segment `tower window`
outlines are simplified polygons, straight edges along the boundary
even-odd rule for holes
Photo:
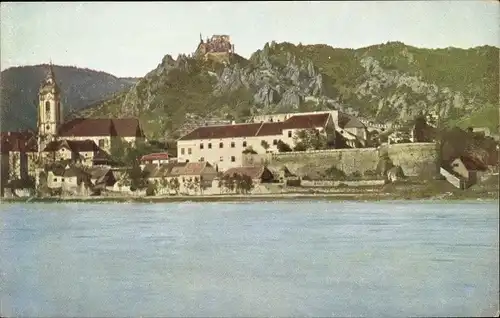
[[[50,103],[51,102],[47,101],[45,103],[45,110],[46,112],[50,112]]]

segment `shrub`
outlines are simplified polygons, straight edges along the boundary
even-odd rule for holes
[[[291,152],[292,150],[292,148],[286,143],[281,140],[278,140],[277,147],[278,151],[281,152]]]
[[[336,180],[344,180],[345,178],[345,173],[334,166],[332,166],[325,171],[326,175],[327,176],[332,178]]]

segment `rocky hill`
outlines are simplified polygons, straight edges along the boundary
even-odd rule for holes
[[[39,65],[8,68],[1,72],[0,92],[1,114],[1,131],[9,131],[36,127],[37,115],[36,110],[40,83],[46,75],[48,65]],[[66,115],[72,111],[76,111],[109,98],[115,93],[124,91],[130,88],[138,79],[132,78],[118,78],[107,73],[73,67],[53,65],[55,75],[62,92],[62,104]]]
[[[411,120],[421,113],[428,114],[440,113],[446,124],[464,126],[472,125],[489,127],[493,131],[498,131],[498,76],[499,48],[486,46],[466,49],[447,48],[443,49],[422,49],[395,42],[358,49],[338,49],[325,45],[298,45],[271,42],[256,52],[247,60],[234,54],[228,64],[211,60],[195,59],[181,54],[175,60],[169,55],[165,56],[159,65],[127,91],[93,107],[87,108],[78,114],[91,117],[110,116],[139,116],[149,137],[162,138],[165,134],[175,136],[185,124],[198,125],[210,118],[214,121],[233,120],[244,120],[253,114],[338,109],[378,122],[403,122]]]

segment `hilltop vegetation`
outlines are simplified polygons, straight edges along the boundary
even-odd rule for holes
[[[174,59],[167,54],[157,67],[124,92],[94,106],[83,109],[77,116],[102,117],[138,116],[147,135],[154,138],[177,137],[188,129],[208,121],[217,122],[248,119],[251,115],[281,112],[292,112],[337,109],[377,122],[395,122],[404,123],[420,114],[440,114],[447,125],[457,125],[464,128],[470,125],[488,127],[494,132],[498,132],[498,48],[487,46],[465,49],[448,48],[444,49],[422,49],[394,42],[357,49],[339,49],[324,45],[298,45],[272,42],[257,51],[247,60],[237,55],[232,56],[228,64],[217,60],[203,60],[181,55]]]

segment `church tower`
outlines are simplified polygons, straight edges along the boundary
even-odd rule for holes
[[[63,123],[62,109],[60,101],[60,90],[56,82],[52,64],[50,63],[46,77],[41,84],[39,92],[38,123],[39,151],[42,151],[46,144],[51,141],[56,139],[59,127]]]

